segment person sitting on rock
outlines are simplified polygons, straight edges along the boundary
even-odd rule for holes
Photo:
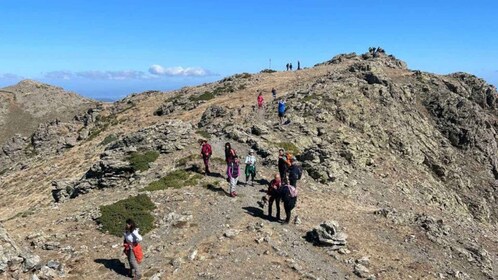
[[[275,202],[276,206],[276,219],[280,221],[280,195],[279,190],[282,184],[281,178],[279,174],[275,174],[274,179],[270,181],[269,186],[267,192],[268,197],[269,195],[268,204],[269,202],[268,212],[268,216],[271,220],[272,216],[272,212],[273,202]]]
[[[136,226],[135,222],[131,219],[127,219],[125,228],[123,245],[124,243],[124,252],[128,259],[130,267],[130,276],[134,279],[141,279],[141,272],[139,264],[141,262],[143,255],[141,247],[139,243],[142,241],[142,237],[139,233],[139,229]]]
[[[246,156],[245,163],[246,164],[245,169],[246,180],[246,184],[249,183],[249,179],[251,179],[251,185],[254,186],[254,179],[256,175],[256,158],[254,155],[254,150],[251,149],[249,152],[249,155]]]
[[[288,224],[290,221],[291,215],[291,211],[295,208],[297,200],[297,190],[294,186],[287,184],[285,185],[280,187],[279,190],[279,194],[280,198],[283,202],[284,206],[284,209],[286,213],[286,218],[284,222],[284,224]]]
[[[228,164],[227,173],[227,174],[229,181],[229,193],[231,197],[237,197],[236,188],[238,181],[239,173],[240,173],[238,156],[236,155],[235,155],[233,160]]]
[[[301,179],[302,175],[302,167],[299,165],[298,164],[297,160],[293,155],[291,158],[291,165],[289,168],[289,184],[297,188],[297,181]]]
[[[212,148],[210,144],[208,144],[207,140],[203,139],[202,139],[199,141],[201,146],[201,156],[202,156],[205,168],[205,175],[209,175],[210,173],[209,164],[209,160],[212,154]]]

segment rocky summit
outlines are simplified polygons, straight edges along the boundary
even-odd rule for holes
[[[0,159],[0,279],[127,279],[127,260],[122,251],[123,214],[134,214],[144,237],[143,279],[498,279],[498,94],[496,88],[477,77],[464,73],[440,75],[409,69],[405,63],[377,47],[364,54],[343,54],[310,68],[297,71],[249,73],[233,75],[214,83],[167,92],[152,91],[131,95],[109,106],[94,105],[66,120],[56,112],[26,136],[10,136],[3,145]],[[305,173],[298,183],[298,198],[290,224],[282,224],[267,216],[267,207],[261,199],[269,181],[277,171],[277,157],[280,147],[295,155]],[[251,148],[257,153],[257,172],[255,186],[245,185],[245,176],[241,175],[236,198],[229,197],[225,172],[224,145],[228,141],[243,159]],[[201,137],[208,140],[213,149],[211,175],[204,176],[198,141]],[[277,115],[277,102],[284,99],[288,109],[282,125]],[[264,97],[264,107],[258,108],[256,98],[260,92]],[[271,88],[277,89],[277,100],[271,96]],[[29,107],[24,98],[17,103]],[[58,101],[66,103],[61,97],[52,96]]]

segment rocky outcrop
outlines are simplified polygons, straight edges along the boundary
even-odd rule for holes
[[[314,229],[307,233],[307,237],[308,241],[312,242],[317,245],[326,246],[330,246],[332,250],[338,250],[345,247],[347,244],[347,234],[339,230],[338,222],[333,221],[324,221],[318,226],[314,228]]]
[[[16,244],[11,238],[1,224],[0,226],[0,277],[8,277],[8,274],[15,278],[15,275],[19,276],[22,272],[27,272],[38,269],[41,262],[40,257],[20,248]]]

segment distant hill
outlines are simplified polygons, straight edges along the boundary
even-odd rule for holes
[[[74,93],[66,91],[63,88],[57,87],[31,80],[24,80],[15,85],[0,89],[0,144],[4,142],[16,134],[21,134],[28,137],[37,128],[39,124],[55,119],[63,121],[67,121],[91,107],[93,107],[99,102],[85,98]]]

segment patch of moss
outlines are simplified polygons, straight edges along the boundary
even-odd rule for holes
[[[201,137],[205,139],[209,139],[211,138],[211,134],[204,130],[197,130],[196,133],[201,136],[203,136]]]
[[[200,155],[195,154],[191,154],[191,155],[185,157],[178,160],[176,164],[177,167],[185,167],[185,165],[191,161],[195,160],[196,158],[200,158]]]
[[[214,92],[210,92],[206,91],[206,92],[202,94],[197,96],[198,95],[193,95],[189,97],[189,100],[192,101],[205,101],[210,100],[216,97]]]
[[[154,191],[167,189],[172,188],[178,189],[187,186],[193,186],[198,184],[198,181],[203,177],[199,174],[192,173],[184,170],[175,170],[164,177],[156,181],[152,182],[146,187],[139,191]]]
[[[296,155],[300,154],[300,150],[299,149],[295,144],[288,142],[279,142],[281,143],[276,143],[274,144],[276,147],[284,149],[286,152],[290,152],[291,154]]]
[[[303,98],[302,99],[303,102],[307,102],[315,99],[315,96],[314,96],[310,94],[308,95]]]
[[[150,163],[156,161],[159,156],[159,153],[155,151],[147,151],[143,153],[137,152],[133,152],[128,158],[128,160],[132,168],[136,171],[145,171],[149,169],[150,167]]]
[[[252,75],[248,73],[245,72],[240,74],[235,74],[234,77],[237,78],[242,78],[246,79],[251,77]]]
[[[265,70],[261,70],[260,73],[273,73],[278,71],[271,69],[263,69]]]
[[[156,208],[154,204],[146,194],[140,194],[139,195],[122,200],[119,201],[113,204],[102,206],[100,207],[101,217],[97,218],[97,222],[100,226],[101,231],[117,236],[122,236],[124,229],[126,219],[131,218],[136,222],[141,234],[145,234],[154,228],[154,218],[150,212]]]
[[[10,168],[7,168],[0,170],[0,176],[4,175],[5,174],[6,174],[9,169]]]
[[[112,142],[116,141],[117,139],[118,141],[118,137],[116,135],[112,134],[111,134],[107,136],[106,136],[103,141],[98,145],[103,146],[105,146]]]

